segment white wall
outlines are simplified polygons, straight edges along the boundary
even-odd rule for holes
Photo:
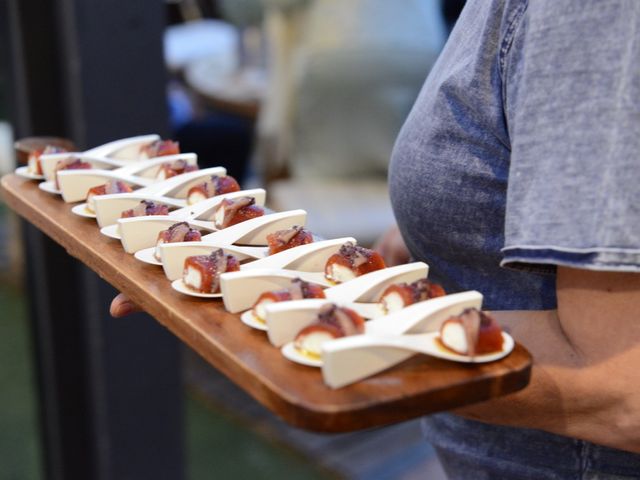
[[[13,147],[13,131],[11,126],[8,122],[0,121],[0,174],[5,174],[15,169],[15,159]]]

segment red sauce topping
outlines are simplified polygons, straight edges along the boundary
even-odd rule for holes
[[[147,157],[150,158],[178,154],[180,153],[179,143],[171,140],[157,140],[149,144],[142,146],[140,149],[141,153],[146,153]]]
[[[313,242],[313,237],[312,233],[300,226],[293,226],[292,228],[285,230],[281,230],[267,235],[267,240],[269,248],[269,255],[272,255],[288,249]]]

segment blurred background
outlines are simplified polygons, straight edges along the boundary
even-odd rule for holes
[[[200,167],[221,165],[245,187],[265,186],[270,207],[279,210],[302,208],[308,211],[310,229],[324,237],[353,236],[368,246],[393,222],[386,186],[387,165],[395,138],[465,1],[459,0],[159,0],[135,6],[124,0],[110,2],[71,0],[0,0],[0,170],[3,175],[15,169],[14,139],[32,135],[56,135],[70,138],[82,149],[127,136],[156,132],[180,142],[181,151],[198,153]],[[324,435],[301,431],[285,425],[188,350],[181,348],[179,369],[184,426],[183,431],[185,475],[188,479],[229,478],[445,478],[430,447],[421,439],[418,421],[352,434]],[[24,234],[27,228],[0,202],[0,479],[54,479],[50,459],[51,440],[44,438],[46,418],[42,404],[45,357],[39,350],[43,336],[29,316],[34,310],[26,279]],[[101,470],[100,478],[123,478]]]

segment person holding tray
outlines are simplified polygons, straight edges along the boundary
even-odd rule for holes
[[[640,105],[640,1],[565,0],[529,1],[469,0],[397,140],[389,172],[391,198],[399,229],[388,233],[377,245],[390,265],[412,257],[430,264],[430,279],[442,284],[448,293],[476,288],[484,294],[484,305],[534,355],[531,384],[523,391],[449,414],[435,415],[424,419],[424,429],[450,479],[640,478],[640,251]]]
[[[640,305],[640,170],[636,164],[640,154],[640,2],[633,0],[469,0],[397,139],[389,172],[390,192],[399,229],[386,233],[377,246],[390,265],[413,258],[430,264],[430,278],[451,293],[475,288],[484,294],[484,305],[535,358],[530,386],[516,394],[424,419],[424,433],[435,448],[450,479],[640,478]],[[111,307],[116,315],[132,307],[119,296]]]

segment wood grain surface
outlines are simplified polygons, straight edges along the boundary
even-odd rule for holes
[[[206,300],[185,296],[173,290],[159,267],[142,263],[123,251],[120,242],[101,235],[94,220],[80,217],[71,213],[72,205],[64,203],[61,198],[39,190],[36,183],[10,173],[1,179],[2,195],[7,205],[65,248],[70,255],[80,260],[119,290],[125,292],[159,322],[258,401],[289,423],[310,430],[330,432],[341,432],[398,422],[426,414],[449,409],[511,393],[525,387],[529,380],[532,360],[528,352],[519,344],[506,359],[489,364],[475,365],[459,364],[418,355],[387,371],[353,385],[337,390],[329,389],[323,382],[320,370],[292,363],[268,342],[265,333],[245,326],[237,315],[226,313],[220,300]]]

